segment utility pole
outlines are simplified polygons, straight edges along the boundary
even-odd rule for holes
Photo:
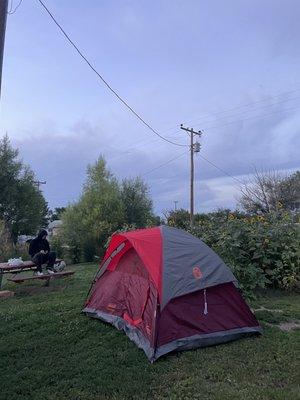
[[[177,205],[178,201],[174,201],[174,210],[176,213],[177,209]]]
[[[196,131],[195,132],[193,128],[184,127],[182,123],[180,127],[180,128],[185,131],[189,133],[190,137],[190,228],[193,229],[194,225],[194,153],[199,152],[201,147],[199,142],[194,143],[194,135],[201,137],[202,133],[201,131]]]
[[[0,0],[0,98],[1,96],[1,91],[2,71],[3,62],[4,44],[5,38],[6,22],[7,16],[8,0]]]
[[[34,181],[34,184],[36,184],[38,189],[39,191],[40,189],[40,185],[45,184],[46,184],[46,181]]]

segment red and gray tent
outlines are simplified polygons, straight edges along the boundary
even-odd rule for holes
[[[235,277],[219,256],[200,240],[185,231],[165,226],[114,234],[112,238],[103,260],[92,284],[83,312],[92,317],[100,319],[113,325],[120,330],[124,330],[131,340],[144,350],[148,358],[152,362],[169,352],[213,345],[234,340],[253,333],[261,333],[260,326],[236,287],[237,282]]]

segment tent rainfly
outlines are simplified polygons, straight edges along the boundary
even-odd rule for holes
[[[143,349],[148,359],[152,362],[169,352],[185,350],[228,342],[252,334],[261,334],[262,330],[253,314],[239,292],[236,279],[230,270],[214,251],[197,238],[182,230],[165,226],[126,232],[113,235],[106,253],[93,282],[83,310],[87,315],[107,322],[124,331],[139,348]]]

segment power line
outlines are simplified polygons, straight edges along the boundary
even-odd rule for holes
[[[10,3],[10,8],[11,9],[7,10],[7,14],[8,14],[12,11],[13,7],[13,4],[14,0],[11,0]]]
[[[20,0],[18,4],[12,12],[13,4],[13,0],[11,0],[11,4],[10,9],[7,13],[7,14],[12,15],[16,12],[21,5],[23,1],[24,0]]]
[[[246,187],[248,191],[256,197],[257,197],[257,195],[254,190],[253,190],[247,186],[247,184],[241,180],[230,174],[223,169],[219,167],[215,164],[209,160],[204,157],[200,155],[200,157],[213,166],[217,169],[225,174],[230,177],[244,187]]]
[[[195,120],[193,121],[189,121],[189,123],[192,123],[196,121],[200,121],[204,118],[210,117],[211,116],[218,115],[233,111],[247,107],[251,107],[251,106],[278,98],[283,97],[281,96],[292,94],[300,91],[300,88],[289,91],[280,93],[277,95],[267,97],[263,99],[257,101],[244,104],[240,106],[236,106],[231,108],[215,112],[209,113],[204,114]]]
[[[229,122],[218,125],[211,126],[209,127],[205,127],[204,130],[215,129],[220,128],[224,126],[246,121],[251,120],[262,119],[275,114],[282,113],[294,110],[299,109],[299,106],[295,107],[293,107],[282,110],[278,110],[273,112],[261,115],[251,116],[243,119],[230,121]],[[139,145],[140,146],[136,146],[126,149],[129,150],[123,153],[125,154],[118,156],[117,156],[118,159],[119,158],[131,152],[135,149],[141,146]],[[282,102],[274,103],[263,108],[274,106],[283,102],[284,101],[280,101]],[[296,98],[290,99],[293,100],[298,99],[298,97]],[[151,143],[153,141],[150,141],[145,144]],[[114,160],[116,157],[113,157]],[[164,132],[167,133],[167,131]]]
[[[290,98],[282,100],[278,102],[273,103],[259,107],[256,107],[252,109],[246,110],[244,110],[240,112],[228,115],[223,116],[223,117],[207,121],[203,121],[202,120],[201,125],[206,124],[212,123],[224,120],[225,119],[230,118],[249,113],[259,111],[264,109],[273,107],[280,104],[290,101],[298,100],[300,99],[300,95],[296,97]],[[195,124],[198,125],[201,123],[199,123]],[[255,117],[257,116],[252,116]]]
[[[270,96],[260,100],[253,102],[247,103],[242,105],[219,111],[206,113],[201,116],[200,117],[193,120],[188,121],[187,123],[194,123],[197,121],[202,121],[202,119],[206,119],[212,116],[217,115],[223,114],[229,112],[248,107],[274,99],[282,97],[282,96],[292,94],[300,91],[300,88],[290,91],[282,92],[276,95]],[[176,128],[178,126],[179,122],[176,126],[173,126],[164,130],[164,132],[166,132]],[[288,101],[291,99],[287,98],[287,99],[283,101]],[[248,110],[250,111],[248,112],[252,111],[254,110]],[[243,112],[247,112],[246,110]]]
[[[49,15],[50,17],[68,41],[73,47],[90,68],[106,86],[131,113],[136,117],[153,133],[159,137],[163,140],[169,143],[177,146],[186,147],[186,145],[174,142],[165,138],[140,116],[110,85],[96,69],[81,51],[77,46],[71,39],[62,27],[57,21],[53,15],[47,7],[42,0],[38,0],[39,2]]]
[[[269,116],[280,113],[282,113],[290,111],[299,109],[299,106],[295,107],[294,107],[283,110],[279,110],[271,113],[264,114],[260,116],[254,116],[246,118],[239,120],[230,121],[230,122],[217,125],[208,127],[205,127],[205,130],[210,129],[214,129],[222,127],[228,125],[241,122],[247,121],[253,119],[262,119]]]
[[[187,153],[186,150],[185,152],[171,159],[170,159],[166,162],[146,172],[141,175],[142,176],[144,176],[154,171],[159,169],[164,166],[167,165],[173,161],[177,159],[178,159],[184,155],[188,154]]]
[[[200,154],[199,155],[200,157],[208,163],[217,169],[222,172],[229,177],[230,177],[236,181],[240,184],[244,185],[244,181],[243,183],[241,180],[230,174],[226,171],[209,160]]]

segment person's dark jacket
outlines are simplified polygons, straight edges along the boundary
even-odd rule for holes
[[[35,257],[33,256],[38,253],[42,250],[43,250],[49,253],[50,249],[49,243],[47,239],[43,239],[43,236],[47,235],[47,231],[45,230],[41,230],[36,238],[35,238],[30,242],[29,249],[29,253],[31,257]]]

